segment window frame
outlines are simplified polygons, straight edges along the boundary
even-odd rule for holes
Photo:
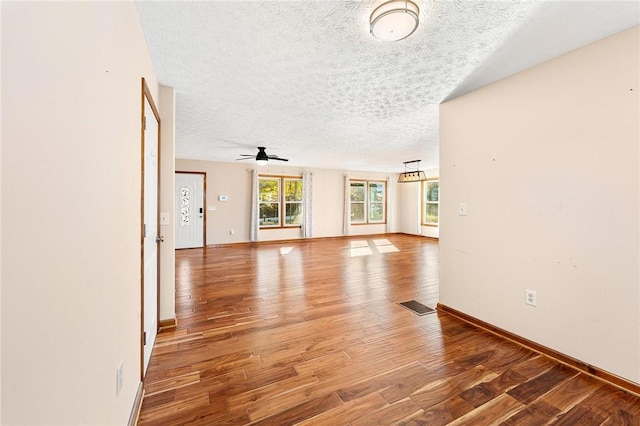
[[[429,178],[425,181],[421,182],[422,186],[421,191],[421,226],[439,227],[439,177],[435,177],[433,178]],[[434,182],[438,182],[438,201],[428,201],[426,192],[429,184]],[[438,222],[427,222],[427,205],[437,205],[438,209]]]
[[[286,181],[298,181],[302,184],[302,176],[275,175],[263,174],[258,174],[258,185],[261,180],[278,180],[278,215],[279,221],[277,225],[266,225],[260,224],[261,219],[258,213],[258,226],[260,230],[277,229],[284,229],[301,228],[302,224],[286,224],[286,217],[287,205],[294,204],[300,204],[302,213],[304,206],[303,191],[299,201],[286,201]],[[258,187],[258,212],[260,209],[260,205],[268,202],[261,201],[260,190]],[[268,203],[276,203],[275,201]]]
[[[387,218],[387,180],[365,179],[349,179],[349,189],[351,195],[351,189],[353,184],[364,184],[365,197],[364,201],[352,201],[350,194],[349,201],[349,215],[350,225],[356,226],[361,225],[381,225],[386,224]],[[370,184],[382,184],[383,188],[383,198],[382,202],[372,202],[370,199]],[[363,204],[364,214],[364,221],[358,221],[354,222],[352,212],[352,204]],[[382,208],[383,216],[382,220],[371,220],[371,204],[382,204]]]

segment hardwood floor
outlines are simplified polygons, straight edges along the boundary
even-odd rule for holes
[[[177,329],[159,334],[145,382],[145,393],[139,425],[218,425],[222,424],[309,425],[490,425],[640,425],[640,399],[441,312],[419,316],[396,304],[413,299],[432,307],[438,302],[438,242],[424,238],[392,234],[385,236],[344,238],[176,251]]]

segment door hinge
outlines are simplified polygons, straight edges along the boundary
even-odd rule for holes
[[[146,116],[143,116],[142,119],[142,124],[143,130],[146,130]]]
[[[143,344],[146,345],[147,343],[147,335],[146,331],[144,332],[143,333]]]
[[[143,238],[146,238],[146,224],[143,224]]]

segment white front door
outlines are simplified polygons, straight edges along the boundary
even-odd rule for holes
[[[183,173],[177,172],[175,176],[175,211],[176,223],[175,248],[199,248],[204,247],[204,227],[205,217],[204,194],[204,174],[200,173]]]
[[[158,172],[159,162],[158,123],[148,99],[145,97],[144,113],[145,117],[144,144],[144,164],[143,187],[144,191],[143,226],[143,316],[143,376],[145,375],[150,359],[158,328],[158,258]]]

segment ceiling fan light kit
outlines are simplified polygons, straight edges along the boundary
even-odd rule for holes
[[[265,147],[258,147],[259,151],[257,155],[256,156],[256,163],[261,166],[262,166],[266,165],[268,161],[268,157],[265,151]]]
[[[244,158],[239,158],[235,161],[251,159],[255,158],[256,164],[263,166],[267,164],[268,160],[289,161],[288,159],[282,158],[276,155],[267,155],[265,151],[266,147],[258,147],[258,151],[257,155],[249,154],[240,154],[240,156]]]
[[[370,17],[370,33],[377,39],[384,41],[397,41],[402,40],[413,34],[417,28],[419,23],[419,8],[417,4],[410,0],[389,0],[374,9]]]

